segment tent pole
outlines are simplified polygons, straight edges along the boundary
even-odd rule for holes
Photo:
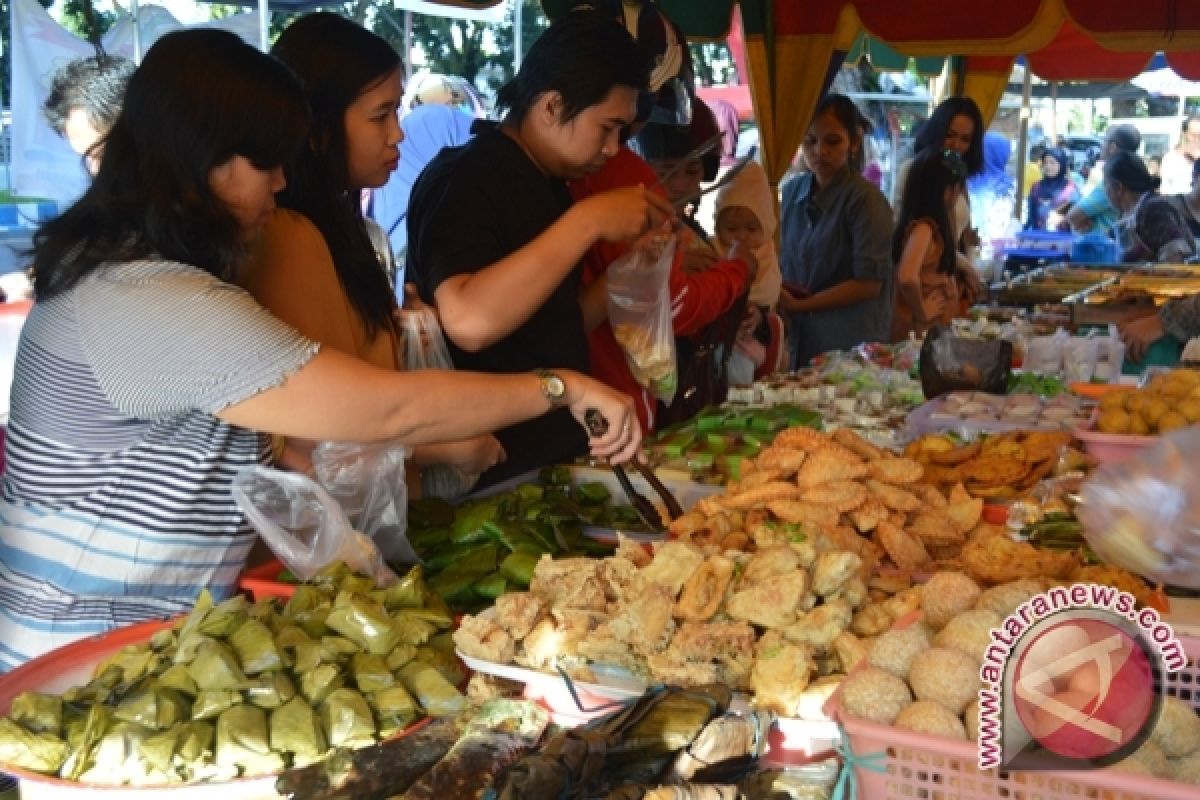
[[[413,34],[412,23],[413,25],[412,11],[404,11],[404,26],[403,30],[404,42],[404,54],[405,74],[407,78],[411,78],[412,74],[412,58]]]
[[[143,53],[141,38],[139,4],[138,0],[131,0],[130,5],[130,12],[132,16],[133,27],[132,28],[134,58],[135,64],[141,64]]]
[[[513,0],[514,4],[514,38],[513,71],[514,76],[519,72],[522,60],[523,44],[523,0]]]
[[[1059,135],[1057,110],[1058,90],[1058,81],[1051,81],[1051,140],[1055,147],[1057,145]]]
[[[259,0],[258,4],[259,20],[259,38],[260,50],[265,53],[269,48],[269,23],[270,19],[269,0]]]
[[[1028,189],[1025,185],[1025,170],[1027,161],[1029,122],[1031,111],[1032,79],[1032,73],[1027,60],[1023,68],[1023,80],[1022,103],[1019,119],[1018,134],[1018,155],[1016,171],[1017,195],[1014,205],[1014,216],[1020,219],[1024,205],[1023,200]]]

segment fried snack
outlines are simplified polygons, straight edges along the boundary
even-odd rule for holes
[[[984,503],[980,498],[962,500],[949,504],[938,512],[952,523],[957,532],[965,535],[975,528],[981,521]]]
[[[515,647],[513,639],[507,631],[489,617],[466,615],[453,635],[455,646],[468,656],[496,663],[510,663],[515,654]]]
[[[750,537],[745,533],[740,531],[736,531],[725,536],[719,543],[719,548],[723,551],[748,551],[752,549],[753,543]]]
[[[923,462],[932,460],[933,454],[950,452],[956,448],[954,442],[944,435],[936,434],[929,434],[911,443],[905,448],[904,455],[909,458]]]
[[[972,484],[980,488],[1010,486],[1024,478],[1029,473],[1029,467],[1022,458],[1015,455],[989,454],[979,457],[960,467],[960,471],[968,480],[970,489]]]
[[[826,483],[806,490],[803,496],[803,501],[814,505],[832,508],[838,514],[851,511],[863,505],[868,497],[867,491],[861,484],[851,481],[837,481]]]
[[[708,558],[692,575],[684,584],[674,609],[674,615],[679,619],[702,622],[712,618],[720,608],[726,592],[733,578],[736,564],[730,559],[719,555]]]
[[[973,498],[962,483],[956,483],[951,489],[948,495],[948,499],[949,503],[953,504],[965,502]]]
[[[704,555],[694,546],[688,543],[676,541],[668,541],[659,545],[650,564],[642,570],[642,576],[646,583],[656,583],[666,587],[673,603],[685,583],[705,560]]]
[[[1026,460],[1032,463],[1050,461],[1057,461],[1062,448],[1068,446],[1071,441],[1071,434],[1064,432],[1049,432],[1035,431],[1026,435],[1022,441]]]
[[[802,568],[800,555],[791,546],[784,544],[761,549],[746,564],[741,577],[739,588],[747,587],[766,582],[778,576],[795,573]],[[802,571],[798,574],[808,575]]]
[[[755,466],[760,470],[778,470],[784,474],[794,473],[799,470],[808,456],[803,450],[776,446],[772,446],[763,450],[755,460]]]
[[[1071,572],[1068,579],[1071,583],[1094,583],[1113,587],[1133,595],[1142,606],[1154,591],[1144,580],[1123,569],[1107,565],[1087,565],[1078,567]]]
[[[867,481],[867,486],[872,494],[882,505],[891,510],[905,513],[917,511],[921,508],[922,503],[915,495],[904,489],[871,479]]]
[[[916,483],[922,477],[924,470],[923,466],[917,461],[907,458],[884,458],[868,463],[871,476],[881,482],[892,485],[905,486]]]
[[[839,428],[831,434],[834,441],[867,461],[872,461],[883,458],[888,455],[885,451],[866,440],[853,430],[849,428]]]
[[[538,596],[529,592],[510,592],[498,597],[495,602],[495,622],[505,629],[512,639],[518,641],[526,636],[531,630],[544,611],[544,605]]]
[[[822,553],[818,556],[813,568],[812,581],[812,591],[816,594],[823,597],[834,593],[856,574],[862,565],[862,560],[856,553],[835,551]]]
[[[687,622],[679,627],[669,649],[688,660],[701,661],[742,658],[753,652],[756,635],[751,625],[741,622],[698,623]]]
[[[950,519],[944,510],[917,515],[907,528],[909,534],[917,537],[926,548],[943,547],[947,547],[961,544],[966,540],[965,531],[960,531],[954,521]]]
[[[868,466],[855,455],[849,451],[839,447],[841,453],[830,450],[822,450],[814,453],[800,469],[795,484],[802,489],[809,489],[827,483],[839,481],[854,481],[867,476]]]
[[[957,466],[978,456],[982,448],[982,441],[978,440],[956,447],[948,440],[944,440],[951,446],[947,449],[930,453],[930,460],[934,465],[950,467]]]
[[[958,467],[940,466],[929,464],[925,464],[922,478],[922,482],[929,485],[940,486],[958,483],[962,480],[961,474]]]
[[[828,602],[801,616],[797,622],[781,630],[784,636],[792,643],[809,645],[815,653],[827,652],[838,635],[847,629],[852,619],[852,609],[846,601],[839,599]]]
[[[730,481],[727,485],[726,490],[728,494],[735,494],[751,490],[772,482],[784,480],[788,474],[785,470],[774,468],[761,468],[743,474],[740,481]]]
[[[811,524],[823,527],[835,527],[838,522],[839,512],[829,507],[816,505],[800,500],[779,500],[766,503],[766,507],[771,513],[784,522],[804,525]]]
[[[873,603],[863,608],[854,615],[850,625],[850,630],[857,635],[867,637],[880,635],[890,629],[894,620],[883,605],[877,603]]]
[[[927,506],[934,509],[945,507],[948,503],[946,496],[935,486],[925,483],[919,482],[905,488],[915,495]]]
[[[672,598],[667,588],[657,583],[647,583],[638,596],[630,598],[607,623],[609,631],[615,636],[626,640],[635,652],[645,655],[659,652],[667,647],[676,628],[672,613]]]
[[[1056,465],[1056,458],[1051,458],[1039,463],[1033,464],[1028,475],[1017,483],[1017,488],[1023,490],[1031,489],[1041,481],[1051,476],[1054,472]]]
[[[756,705],[786,717],[795,716],[803,694],[817,669],[810,648],[788,642],[776,631],[768,631],[757,644],[754,666],[751,675],[751,685],[755,693]]]
[[[1064,579],[1079,565],[1075,553],[1042,550],[1026,542],[1015,542],[1000,529],[971,538],[963,548],[961,556],[965,572],[978,582],[990,585],[1000,584],[1024,578],[1041,577]]]
[[[869,497],[861,506],[850,513],[851,519],[856,529],[861,533],[868,533],[876,528],[878,524],[888,518],[889,512],[887,508],[874,497]]]
[[[1011,499],[1017,495],[1017,489],[1015,486],[1003,485],[998,486],[981,484],[974,482],[967,482],[966,487],[968,492],[976,497],[991,499]]]
[[[605,593],[597,575],[599,561],[584,557],[555,559],[545,554],[537,563],[529,591],[543,598],[551,609],[572,609],[596,611],[604,611],[606,607]]]
[[[829,438],[822,432],[802,426],[789,428],[780,432],[776,437],[773,443],[773,447],[779,447],[803,450],[810,453],[827,447],[831,444]]]
[[[777,481],[772,481],[760,486],[723,498],[721,502],[724,507],[729,509],[746,511],[766,504],[772,501],[797,499],[802,493],[796,485],[789,482]]]
[[[668,527],[669,533],[676,538],[684,538],[701,529],[708,527],[708,516],[692,510],[673,520]]]
[[[778,576],[767,582],[745,588],[734,593],[725,605],[724,612],[734,619],[744,621],[763,628],[783,628],[796,622],[796,610],[807,588],[808,578],[806,572],[801,570]]]
[[[888,522],[881,522],[876,530],[879,537],[879,542],[893,562],[901,569],[908,570],[917,569],[929,563],[930,557],[922,543],[902,529]]]

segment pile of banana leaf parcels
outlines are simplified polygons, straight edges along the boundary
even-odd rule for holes
[[[773,718],[769,712],[730,713],[731,692],[725,687],[707,686],[694,689],[657,688],[580,727],[567,730],[552,726],[544,709],[526,701],[501,698],[486,700],[478,709],[456,717],[440,718],[410,736],[355,751],[336,754],[322,763],[282,774],[275,788],[290,800],[334,800],[345,798],[424,800],[463,798],[498,800],[737,800],[818,800],[829,798],[837,767],[832,761],[798,769],[761,769],[760,764]]]

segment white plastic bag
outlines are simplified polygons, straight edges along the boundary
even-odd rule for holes
[[[1103,466],[1084,484],[1078,512],[1086,540],[1104,561],[1142,575],[1152,581],[1178,586],[1200,588],[1200,496],[1193,490],[1200,480],[1200,428],[1192,427],[1173,432],[1127,461]]]
[[[1058,376],[1062,374],[1064,361],[1064,350],[1071,337],[1067,332],[1060,328],[1053,335],[1030,337],[1026,345],[1023,367],[1024,371],[1046,376]]]
[[[1092,380],[1097,383],[1118,383],[1122,375],[1125,350],[1125,345],[1120,336],[1116,325],[1110,325],[1107,336],[1098,339],[1098,347],[1096,367]]]
[[[248,519],[289,571],[302,580],[308,580],[327,565],[340,561],[361,574],[370,576],[381,586],[393,583],[397,578],[384,562],[380,552],[370,538],[355,529],[337,501],[311,478],[302,474],[257,465],[240,470],[233,481],[232,492],[236,502]]]
[[[435,312],[427,308],[404,310],[397,313],[397,321],[403,340],[404,368],[408,370],[433,369],[443,369],[450,370],[454,368]],[[471,491],[479,480],[479,473],[470,473],[453,466],[438,464],[421,469],[422,491],[426,496],[434,496],[449,500],[459,499]]]
[[[388,561],[395,563],[416,563],[420,560],[407,539],[407,486],[405,480],[405,462],[410,450],[398,441],[368,444],[325,442],[318,445],[312,452],[313,474],[317,480],[341,506],[353,527],[369,537]]]
[[[674,398],[678,382],[669,280],[676,244],[675,235],[658,235],[650,238],[611,264],[607,271],[608,313],[614,336],[626,355],[627,364],[638,383],[669,406]]]
[[[1072,337],[1065,342],[1063,352],[1064,374],[1065,380],[1070,383],[1091,383],[1095,374],[1099,350],[1099,340],[1093,337]]]

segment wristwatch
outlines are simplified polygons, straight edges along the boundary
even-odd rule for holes
[[[560,408],[566,404],[566,383],[558,374],[545,369],[539,369],[534,371],[539,380],[542,394],[550,403],[552,408]]]

